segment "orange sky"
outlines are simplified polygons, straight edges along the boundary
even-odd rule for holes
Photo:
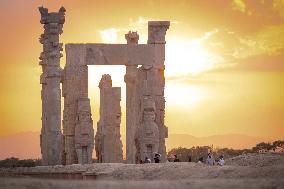
[[[40,16],[37,7],[43,5],[51,11],[57,11],[62,4],[66,9],[66,21],[61,38],[62,42],[126,43],[124,35],[130,29],[137,30],[140,35],[140,43],[146,43],[147,37],[147,20],[168,20],[173,21],[166,35],[167,44],[166,49],[166,124],[169,128],[169,133],[183,133],[200,137],[221,134],[242,134],[254,136],[269,137],[277,139],[284,138],[284,4],[283,0],[272,1],[260,0],[251,1],[235,0],[191,0],[165,0],[125,1],[69,0],[61,1],[5,0],[0,2],[0,136],[8,135],[28,131],[39,131],[41,127],[41,106],[39,76],[41,72],[38,58],[42,48],[38,39],[43,30],[42,26],[39,22]],[[125,67],[107,67],[89,66],[89,89],[92,106],[94,124],[98,119],[99,100],[98,93],[98,82],[102,73],[111,73],[114,85],[125,89],[123,78]],[[125,90],[123,94],[122,103],[122,110],[125,117]],[[123,116],[121,132],[125,134],[125,121]],[[65,55],[61,60],[64,67],[65,61]]]

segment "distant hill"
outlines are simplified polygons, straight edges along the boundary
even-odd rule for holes
[[[212,145],[215,147],[229,148],[240,149],[250,148],[254,147],[257,143],[264,142],[271,142],[274,140],[270,138],[258,137],[256,137],[238,134],[215,135],[214,135],[206,137],[196,137],[191,135],[185,134],[171,134],[167,140],[166,138],[166,145],[168,150],[177,147],[183,147],[190,148],[194,146],[199,146]]]
[[[267,138],[255,137],[237,134],[217,135],[210,136],[206,137],[196,137],[186,134],[170,134],[168,139],[166,141],[167,149],[169,150],[176,147],[185,147],[189,148],[195,146],[214,145],[214,147],[224,147],[233,148],[237,149],[250,148],[254,146],[260,142],[270,142],[274,140]],[[41,157],[40,151],[39,132],[22,132],[24,133],[13,134],[15,135],[4,136],[0,137],[0,159],[4,159],[8,157],[16,157],[21,159],[36,158]],[[125,153],[125,135],[122,135],[123,149]],[[95,156],[95,151],[92,155]]]

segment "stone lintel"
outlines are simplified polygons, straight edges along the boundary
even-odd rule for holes
[[[163,46],[159,44],[134,44],[130,45],[124,44],[65,44],[66,53],[66,57],[72,56],[76,55],[75,57],[85,57],[84,62],[81,60],[79,64],[90,65],[152,65],[155,67],[162,67],[163,59],[164,59],[163,54],[157,55],[157,49],[163,49]],[[77,64],[79,61],[72,61]],[[69,64],[68,61],[67,59],[67,64]]]

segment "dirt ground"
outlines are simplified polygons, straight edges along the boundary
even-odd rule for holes
[[[226,188],[247,188],[251,189],[258,188],[276,189],[280,188],[284,188],[284,154],[247,154],[226,160],[226,166],[207,166],[202,164],[182,162],[178,163],[148,164],[139,165],[123,164],[99,164],[83,165],[55,166],[51,167],[43,166],[31,168],[0,169],[0,189],[25,188],[39,189],[55,188],[64,189],[87,188],[127,189],[138,189],[142,188],[153,189],[164,188],[162,189],[199,188],[217,188],[221,189]],[[54,179],[58,176],[52,179],[36,178],[30,175],[36,174],[37,176],[46,174],[57,175],[69,173],[72,174],[77,173],[82,174],[96,175],[93,179],[84,180],[71,178],[67,179]],[[24,175],[21,173],[28,173]]]

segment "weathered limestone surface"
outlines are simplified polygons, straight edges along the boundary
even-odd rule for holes
[[[169,27],[169,22],[165,21],[154,21],[148,23],[148,45],[154,45],[154,63],[150,62],[145,62],[140,68],[127,66],[127,71],[126,78],[133,78],[126,80],[126,87],[129,92],[129,99],[127,96],[127,109],[130,109],[126,130],[127,134],[127,163],[137,163],[141,160],[143,160],[147,157],[153,160],[154,153],[161,153],[161,162],[166,162],[166,153],[165,140],[168,136],[168,131],[164,124],[165,106],[164,90],[165,84],[164,72],[165,66],[164,67],[165,53],[165,37],[166,31]],[[130,47],[130,41],[139,41],[130,38],[134,35],[130,33],[125,36]]]
[[[132,65],[133,64],[127,64],[126,67],[126,73],[124,79],[124,80],[126,84],[126,157],[127,163],[138,163],[139,159],[137,155],[137,151],[135,141],[135,139],[137,143],[137,141],[135,137],[137,130],[139,122],[139,104],[138,88],[138,69],[136,64]],[[138,44],[139,36],[137,32],[130,32],[124,35],[130,48]]]
[[[44,32],[40,38],[40,42],[43,46],[43,51],[40,56],[40,63],[39,63],[42,67],[42,73],[40,77],[40,82],[42,85],[41,97],[42,99],[42,125],[40,139],[42,158],[42,165],[54,165],[61,164],[61,160],[62,156],[61,152],[62,146],[61,121],[61,92],[60,88],[61,76],[60,59],[63,55],[59,52],[62,51],[62,43],[59,43],[59,35],[63,33],[62,29],[65,19],[65,10],[62,6],[59,11],[50,13],[49,14],[48,9],[39,6],[39,10],[41,15],[41,19],[40,23],[44,25]]]
[[[142,65],[142,69],[146,69],[147,74],[147,78],[145,82],[147,86],[146,85],[147,91],[147,95],[150,95],[154,99],[155,103],[155,122],[158,126],[159,130],[159,148],[158,152],[162,155],[161,158],[161,162],[166,162],[166,151],[165,140],[168,136],[168,128],[164,125],[165,107],[165,101],[164,94],[165,82],[164,71],[165,67],[164,63],[165,59],[165,45],[166,43],[165,38],[166,32],[169,27],[170,23],[169,21],[149,21],[148,24],[148,44],[153,44],[156,46],[155,51],[155,57],[156,57],[155,61],[160,61],[153,65],[164,65],[161,67],[157,67],[153,66],[152,68],[148,69],[143,66]]]
[[[71,52],[75,52],[77,56],[81,63],[85,65],[145,65],[143,64],[152,65],[157,64],[162,62],[155,60],[158,58],[155,51],[157,45],[147,44],[134,44],[130,46],[127,44],[98,44],[93,43],[93,44],[65,44],[66,53]],[[157,67],[163,65],[156,65]]]
[[[125,35],[128,44],[66,44],[66,64],[63,71],[60,67],[60,61],[62,46],[59,40],[65,18],[65,10],[62,6],[57,13],[49,13],[46,8],[40,7],[41,21],[45,30],[39,41],[43,44],[43,51],[40,57],[43,72],[40,79],[42,86],[42,117],[41,148],[43,165],[68,164],[78,163],[83,164],[92,163],[92,153],[94,145],[94,134],[90,103],[88,96],[88,65],[126,65],[125,81],[126,85],[126,149],[127,163],[137,163],[147,157],[153,158],[153,153],[160,153],[162,163],[166,160],[165,138],[167,138],[167,128],[164,124],[165,106],[164,90],[165,84],[164,72],[165,48],[165,34],[171,22],[165,21],[154,21],[148,22],[148,44],[138,44],[139,36],[136,32],[130,32]],[[120,136],[121,108],[120,110],[121,89],[112,87],[110,75],[104,75],[100,83],[101,95],[100,118],[96,136],[96,152],[100,162],[122,162],[122,147]],[[60,83],[62,83],[62,95],[64,99],[63,122],[63,137],[61,133],[61,94]]]
[[[149,61],[145,61],[140,68],[137,68],[138,65],[128,64],[126,68],[125,83],[126,81],[126,110],[127,114],[126,123],[126,149],[127,163],[139,163],[140,160],[144,160],[147,157],[153,160],[153,153],[160,153],[162,162],[166,162],[166,153],[165,140],[168,136],[168,131],[164,124],[165,106],[164,90],[165,84],[164,72],[165,66],[164,67],[165,53],[165,35],[170,23],[167,21],[153,21],[148,23],[148,46],[154,46],[153,52],[154,54],[154,62]],[[130,48],[137,44],[139,37],[136,32],[129,32],[126,36],[127,43]]]
[[[84,164],[91,163],[92,161],[92,155],[94,144],[94,138],[93,121],[91,117],[91,113],[90,100],[87,98],[79,98],[77,104],[77,118],[75,126],[75,144],[76,154],[78,159],[78,163],[80,164]]]
[[[154,158],[154,154],[159,152],[159,130],[158,126],[155,121],[155,112],[156,110],[155,105],[155,101],[149,96],[144,96],[142,102],[142,116],[141,123],[139,126],[138,130],[138,134],[139,148],[137,149],[139,156],[141,160],[144,160],[146,157],[151,159],[153,162]]]
[[[81,53],[80,49],[74,48],[66,52],[66,64],[64,70],[62,85],[63,87],[64,107],[63,116],[63,131],[64,145],[63,152],[64,156],[63,160],[63,164],[86,163],[92,163],[92,154],[94,143],[93,122],[91,117],[91,113],[90,102],[88,98],[88,68],[85,64],[84,57],[77,56]]]
[[[107,74],[102,76],[99,86],[100,90],[100,119],[97,125],[97,131],[95,139],[96,143],[96,153],[98,162],[103,163],[122,163],[122,145],[120,132],[121,112],[120,102],[121,98],[121,87],[112,87],[112,83],[111,76]]]

